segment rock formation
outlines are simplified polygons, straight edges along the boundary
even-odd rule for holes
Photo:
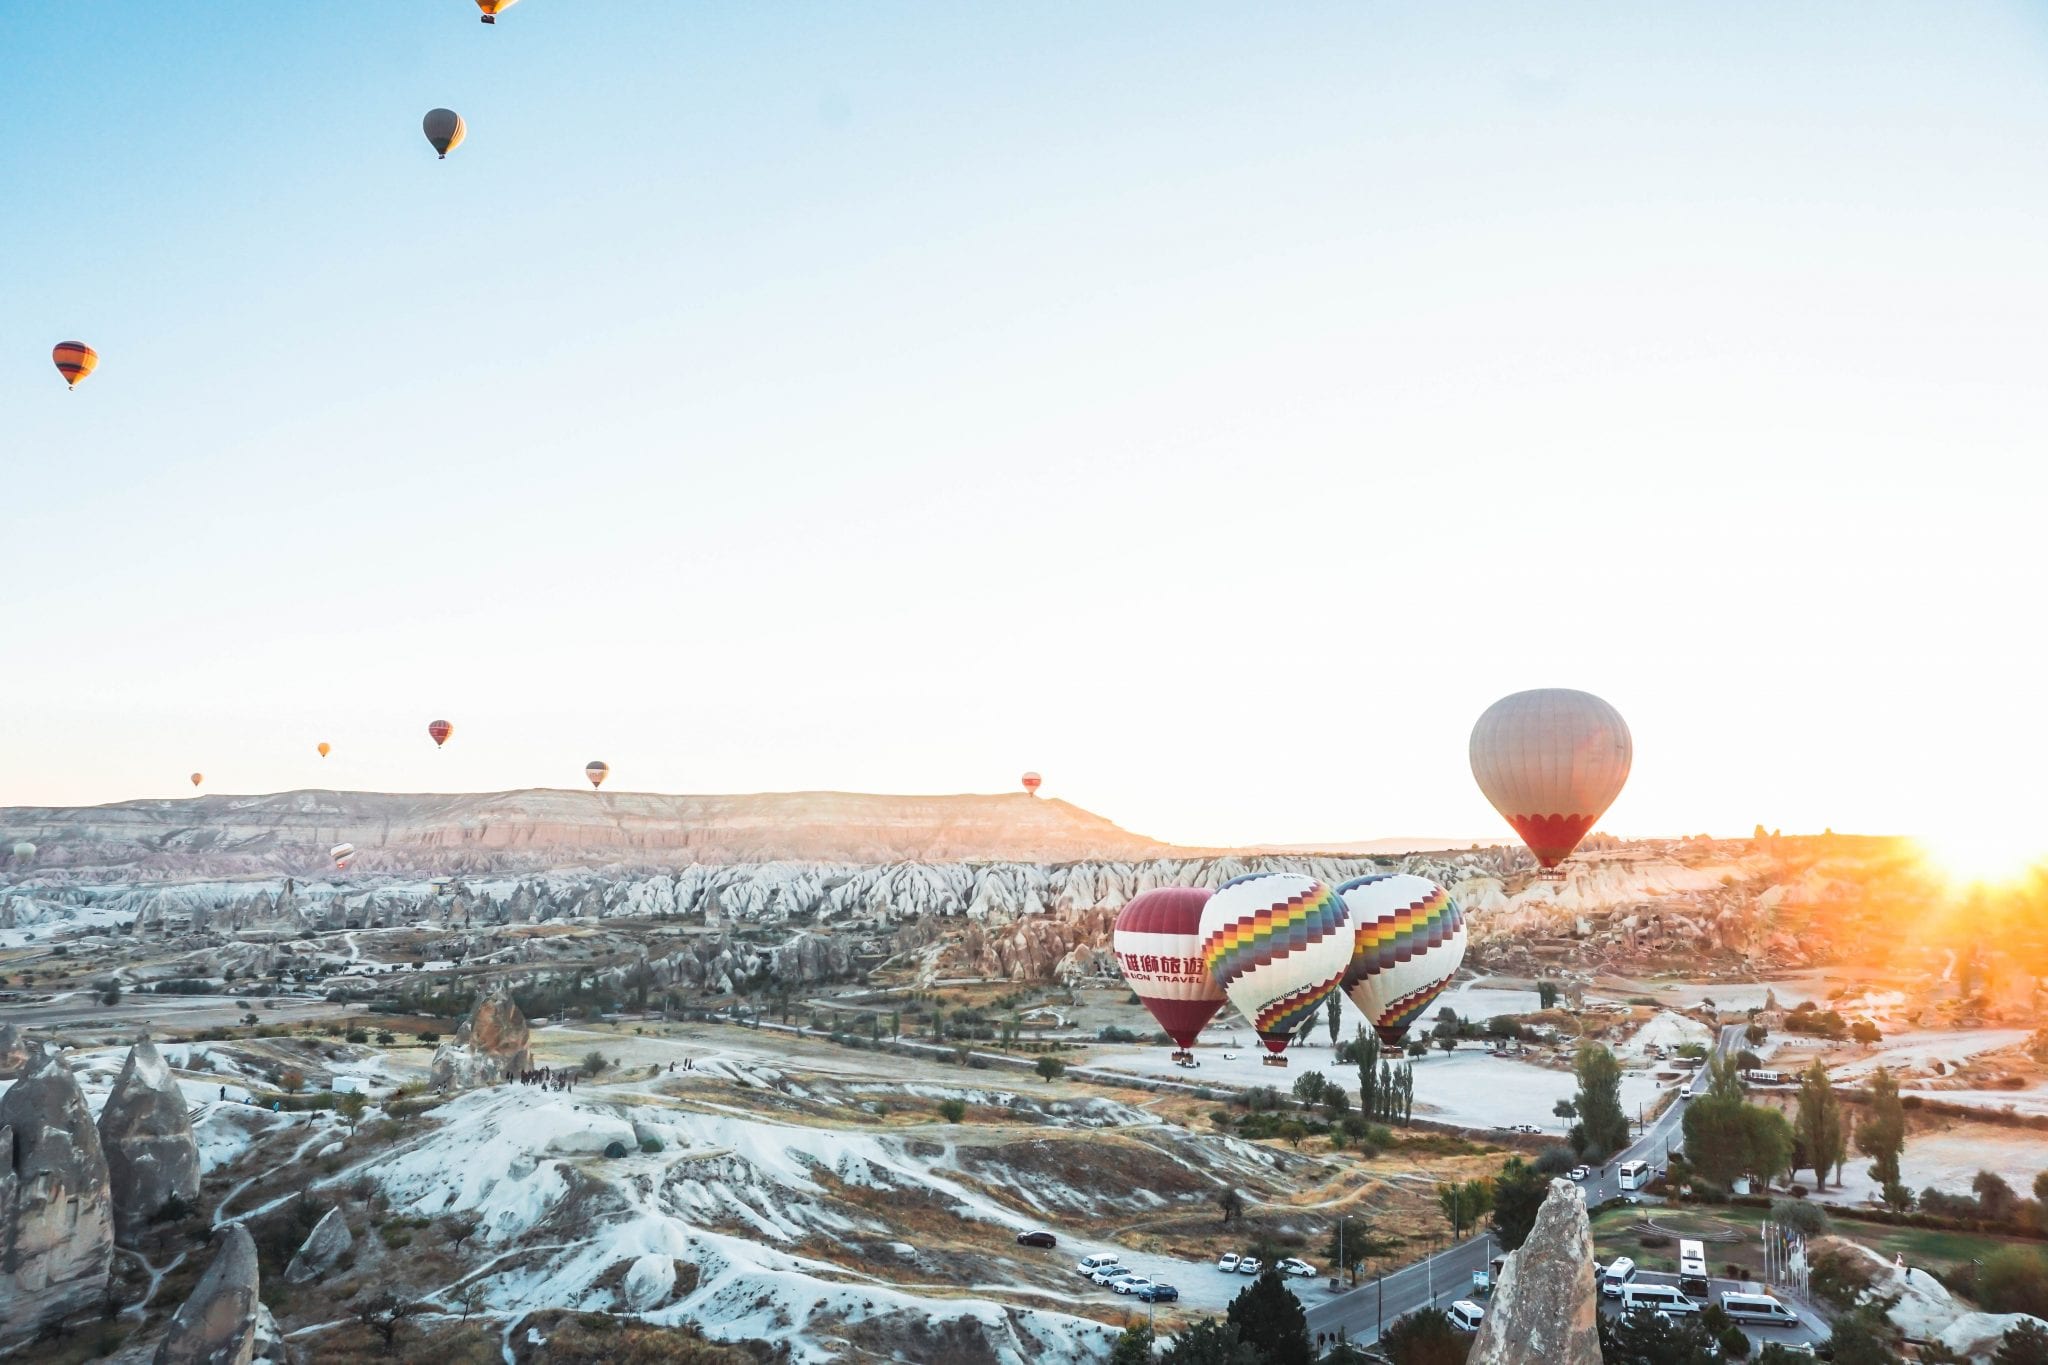
[[[223,1244],[206,1272],[173,1317],[167,1333],[154,1356],[155,1365],[249,1365],[254,1358],[259,1312],[259,1266],[253,1239],[245,1227],[235,1223],[226,1229]]]
[[[113,1229],[108,1168],[86,1101],[68,1067],[55,1055],[35,1048],[20,1076],[0,1099],[0,1302],[7,1309],[0,1327],[0,1347],[29,1336],[45,1321],[97,1306],[111,1264]]]
[[[183,1094],[170,1070],[146,1037],[133,1046],[100,1117],[98,1131],[108,1168],[117,1242],[123,1245],[135,1245],[152,1217],[169,1200],[197,1201],[200,1185],[200,1159]]]
[[[1601,1360],[1597,1328],[1597,1293],[1592,1271],[1593,1249],[1583,1191],[1570,1181],[1555,1178],[1526,1243],[1507,1257],[1467,1365],[1598,1365]]]
[[[446,1091],[500,1083],[532,1067],[527,1020],[503,987],[478,1001],[458,1029],[453,1040],[438,1047],[431,1063],[430,1080],[435,1090]]]
[[[1822,1237],[1809,1244],[1812,1256],[1842,1258],[1860,1266],[1870,1277],[1870,1285],[1860,1296],[1860,1302],[1888,1304],[1887,1314],[1894,1326],[1911,1341],[1936,1341],[1973,1365],[1990,1365],[2005,1333],[2026,1322],[2042,1323],[2041,1319],[2022,1313],[1996,1314],[1972,1310],[1925,1270],[1903,1268],[1874,1249],[1840,1238]]]
[[[285,1282],[296,1284],[312,1280],[325,1273],[353,1245],[353,1237],[340,1208],[336,1206],[330,1209],[313,1228],[285,1271]]]
[[[29,1061],[32,1045],[12,1023],[0,1023],[0,1079],[16,1076]]]

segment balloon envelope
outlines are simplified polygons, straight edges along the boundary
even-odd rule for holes
[[[338,867],[346,867],[355,850],[353,844],[345,842],[335,845],[329,852]]]
[[[323,758],[330,754],[331,747],[329,743],[323,741],[316,746],[319,756]]]
[[[585,771],[594,789],[600,787],[609,772],[609,765],[602,761],[594,760],[586,765]]]
[[[1176,1044],[1183,1050],[1191,1048],[1200,1032],[1221,1007],[1227,996],[1211,977],[1201,953],[1201,914],[1212,893],[1205,888],[1169,887],[1145,891],[1124,906],[1116,920],[1112,938],[1113,951],[1128,985]]]
[[[1347,907],[1354,929],[1353,955],[1343,979],[1343,988],[1386,1044],[1399,1044],[1410,1026],[1444,990],[1463,961],[1467,937],[1463,913],[1446,890],[1427,879],[1410,874],[1381,874],[1349,880],[1337,888]]]
[[[72,389],[96,368],[97,354],[92,348],[79,341],[63,341],[53,347],[52,360]]]
[[[190,776],[190,782],[196,789],[203,781],[203,774],[199,772],[193,772]]]
[[[466,125],[461,117],[453,111],[443,108],[431,109],[424,117],[422,126],[424,134],[441,158],[445,159],[447,153],[460,145],[466,135]]]
[[[478,7],[482,12],[481,21],[486,24],[495,24],[497,15],[510,8],[518,0],[477,0]]]
[[[443,746],[452,733],[452,724],[444,719],[431,721],[427,728],[430,736],[438,747]]]
[[[1224,883],[1204,906],[1200,922],[1203,958],[1216,982],[1255,1028],[1271,1053],[1281,1054],[1298,1028],[1318,1009],[1337,986],[1353,954],[1353,938],[1344,901],[1323,883],[1302,873],[1252,873]]]
[[[1021,778],[1021,784],[1026,792],[1034,795],[1042,783],[1042,777],[1036,771],[1026,771]]]
[[[1624,719],[1610,704],[1592,694],[1566,689],[1544,689],[1515,693],[1494,703],[1478,720],[1471,735],[1469,750],[1471,769],[1484,795],[1521,837],[1545,868],[1554,867],[1572,852],[1622,790],[1632,764],[1632,740]]]
[[[12,851],[15,858],[19,861],[26,862],[33,859],[37,851],[37,846],[31,842],[23,841],[15,844]]]

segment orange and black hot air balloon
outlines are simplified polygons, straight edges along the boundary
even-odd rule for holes
[[[78,383],[93,372],[97,364],[97,353],[83,342],[75,341],[63,341],[54,346],[52,354],[53,361],[70,388],[75,389]]]
[[[427,729],[437,748],[443,746],[452,733],[452,724],[444,719],[438,719],[430,722]]]
[[[424,134],[441,159],[445,159],[448,153],[460,145],[466,135],[466,125],[460,115],[446,108],[434,108],[424,116],[422,125]]]
[[[476,0],[478,8],[482,11],[481,22],[485,24],[495,24],[497,16],[517,2],[517,0]]]

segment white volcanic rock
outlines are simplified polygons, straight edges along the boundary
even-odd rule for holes
[[[0,1306],[0,1347],[31,1337],[43,1322],[96,1306],[106,1278],[113,1250],[113,1219],[107,1164],[86,1102],[68,1066],[55,1054],[37,1050],[0,1101]]]
[[[285,1282],[297,1284],[312,1280],[325,1273],[353,1244],[353,1237],[340,1208],[336,1206],[329,1209],[315,1226],[295,1255],[285,1271]]]
[[[1598,1304],[1592,1271],[1593,1247],[1583,1191],[1569,1180],[1555,1179],[1525,1244],[1507,1257],[1469,1358],[1469,1365],[1598,1365],[1601,1360],[1597,1328]]]
[[[189,1203],[198,1199],[201,1173],[200,1158],[182,1089],[150,1041],[145,1038],[134,1044],[101,1114],[97,1129],[108,1167],[117,1241],[123,1245],[136,1245],[154,1214],[174,1197]]]

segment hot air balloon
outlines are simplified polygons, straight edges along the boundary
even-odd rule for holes
[[[31,842],[23,841],[15,844],[12,850],[14,858],[19,862],[25,863],[33,860],[37,850],[37,846]]]
[[[452,733],[452,724],[444,719],[438,719],[431,722],[427,728],[430,736],[438,747],[443,746]]]
[[[53,361],[70,388],[75,389],[78,383],[91,374],[96,367],[98,358],[96,352],[84,343],[76,341],[62,341],[55,346],[52,353]]]
[[[466,134],[466,125],[461,117],[453,111],[443,108],[436,108],[429,111],[423,118],[423,133],[442,159],[446,159],[447,153],[460,145]]]
[[[203,774],[199,772],[193,772],[190,776],[190,782],[196,789],[203,781]]]
[[[1632,738],[1622,717],[1609,703],[1588,693],[1566,689],[1543,689],[1516,693],[1497,701],[1481,715],[1470,736],[1470,764],[1481,791],[1526,843],[1546,870],[1567,858],[1622,790],[1632,765]]]
[[[320,757],[324,758],[329,755],[331,748],[329,743],[324,741],[317,744],[316,748]]]
[[[1042,777],[1036,771],[1027,771],[1022,775],[1021,784],[1027,793],[1034,796],[1042,783]]]
[[[593,760],[587,764],[584,770],[594,789],[600,787],[609,773],[609,766],[606,762],[599,760]]]
[[[481,22],[485,24],[495,24],[497,15],[510,8],[518,0],[477,0],[478,8],[482,11]]]
[[[1212,893],[1204,888],[1168,887],[1145,891],[1122,907],[1114,926],[1112,947],[1127,983],[1178,1047],[1172,1059],[1186,1065],[1194,1064],[1191,1049],[1202,1028],[1211,1020],[1227,998],[1211,977],[1201,953],[1201,915]]]
[[[1226,882],[1209,900],[1200,916],[1201,953],[1211,975],[1237,1009],[1252,1023],[1271,1055],[1263,1060],[1272,1065],[1287,1065],[1282,1054],[1298,1028],[1320,1008],[1343,976],[1352,954],[1354,938],[1343,899],[1317,879],[1295,872],[1252,873]]]
[[[344,842],[334,846],[329,852],[338,869],[345,869],[355,850],[352,843]]]
[[[1342,981],[1343,989],[1387,1045],[1399,1044],[1409,1027],[1444,990],[1463,961],[1467,938],[1463,913],[1446,890],[1425,878],[1410,874],[1380,874],[1348,880],[1336,889],[1348,908],[1354,931],[1353,954]]]

